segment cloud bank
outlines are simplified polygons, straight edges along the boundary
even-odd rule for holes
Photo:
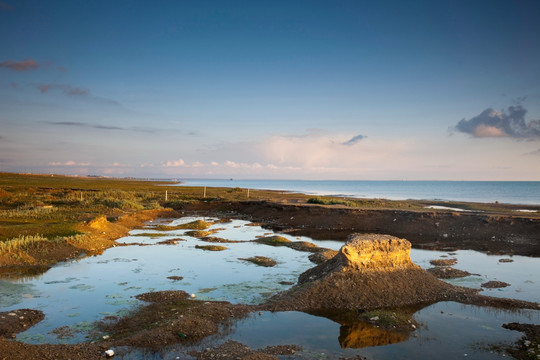
[[[533,120],[526,122],[525,117],[527,110],[519,104],[514,106],[509,106],[506,110],[498,111],[489,108],[485,110],[478,115],[470,119],[462,119],[454,128],[455,130],[469,134],[476,138],[495,137],[507,137],[519,139],[540,139],[540,120]]]

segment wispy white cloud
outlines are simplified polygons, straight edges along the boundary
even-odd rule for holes
[[[164,167],[182,167],[186,165],[183,159],[179,159],[177,160],[167,161],[161,165]]]
[[[49,165],[52,166],[73,167],[76,166],[89,166],[92,164],[88,162],[82,162],[78,163],[74,161],[70,160],[67,161],[63,162],[58,161],[56,162],[50,162]]]

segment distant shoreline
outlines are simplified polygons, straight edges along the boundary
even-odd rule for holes
[[[200,187],[242,188],[257,190],[267,190],[289,192],[317,196],[327,196],[366,199],[381,199],[403,201],[407,200],[451,202],[456,201],[492,204],[505,204],[531,206],[540,206],[540,181],[441,181],[383,180],[379,181],[365,180],[356,181],[352,180],[244,180],[210,179],[184,179],[181,184],[175,186]]]

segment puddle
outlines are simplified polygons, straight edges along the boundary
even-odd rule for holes
[[[224,243],[226,250],[217,252],[199,250],[194,246],[209,244],[185,234],[188,230],[159,231],[151,226],[133,231],[118,243],[141,243],[149,246],[123,246],[108,249],[100,255],[58,264],[42,275],[21,278],[0,280],[0,311],[26,308],[42,310],[46,316],[42,322],[17,336],[18,340],[30,343],[75,343],[92,340],[93,323],[107,316],[123,314],[142,303],[134,297],[143,292],[166,290],[183,290],[203,300],[223,300],[235,303],[258,304],[273,294],[287,289],[296,282],[298,275],[314,265],[308,259],[309,254],[284,247],[274,247],[252,242]],[[540,311],[510,312],[451,303],[438,303],[416,312],[413,318],[421,325],[412,335],[387,332],[366,323],[350,321],[333,321],[327,318],[296,312],[271,313],[267,312],[257,313],[233,326],[228,337],[254,348],[280,344],[298,344],[305,348],[304,358],[332,358],[360,355],[375,359],[412,358],[454,358],[468,356],[480,359],[497,358],[503,356],[489,351],[489,344],[510,343],[520,337],[521,333],[504,329],[500,326],[506,322],[540,323]],[[514,256],[511,262],[498,262],[504,256],[490,256],[472,251],[457,251],[450,256],[447,252],[412,249],[411,256],[412,261],[426,269],[432,267],[429,261],[443,256],[459,259],[454,267],[477,275],[448,281],[457,285],[479,288],[482,283],[492,280],[503,281],[512,285],[502,289],[484,289],[484,294],[539,302],[540,288],[537,277],[540,272],[540,259]],[[238,241],[249,241],[274,233],[243,220],[214,223],[209,230],[221,229],[211,236]],[[184,349],[170,348],[159,357],[131,349],[123,355],[119,353],[117,358],[176,358],[189,358]],[[325,248],[338,249],[344,244],[338,241],[319,241],[308,238],[279,234],[292,241],[308,241]],[[264,256],[278,261],[275,267],[263,267],[237,259]],[[188,223],[202,218],[186,217],[160,224],[173,226]],[[208,346],[217,344],[226,340],[213,338],[204,341]],[[157,243],[174,238],[183,238],[174,245]],[[210,222],[218,219],[204,218]]]
[[[411,251],[411,260],[418,265],[425,269],[433,267],[428,260],[438,259],[445,256],[457,259],[457,263],[451,267],[461,270],[464,270],[476,275],[469,276],[462,278],[452,279],[447,281],[455,285],[463,286],[478,289],[482,289],[481,284],[490,281],[501,281],[511,284],[508,287],[496,289],[483,289],[482,294],[489,296],[510,298],[538,302],[540,301],[540,279],[537,274],[540,274],[540,259],[521,256],[511,256],[512,262],[499,262],[500,259],[508,259],[508,256],[494,255],[488,255],[470,250],[460,250],[453,252],[450,256],[448,252],[413,249]]]

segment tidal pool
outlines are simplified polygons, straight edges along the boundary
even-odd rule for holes
[[[143,303],[133,296],[144,292],[164,290],[183,290],[196,295],[197,299],[222,300],[238,303],[257,304],[273,294],[291,287],[286,283],[295,283],[299,274],[315,265],[308,260],[309,253],[250,242],[259,237],[273,235],[271,231],[241,220],[214,223],[209,229],[220,229],[211,236],[243,242],[218,244],[228,247],[223,251],[204,251],[194,246],[210,244],[185,234],[188,230],[159,231],[151,224],[145,229],[132,231],[129,236],[119,239],[118,243],[138,243],[145,246],[134,245],[111,248],[99,255],[58,264],[43,274],[19,279],[0,279],[0,311],[28,308],[42,310],[46,315],[42,322],[17,336],[18,340],[30,343],[72,343],[88,341],[100,335],[92,332],[94,322],[111,315],[121,315]],[[365,323],[339,323],[326,318],[295,312],[272,313],[262,312],[240,321],[230,329],[226,338],[206,339],[202,344],[216,344],[230,338],[254,348],[280,344],[298,344],[306,350],[298,355],[310,358],[335,358],[360,354],[372,358],[452,358],[474,355],[474,358],[489,359],[503,356],[490,350],[490,345],[502,343],[510,344],[523,334],[500,327],[507,322],[540,323],[540,311],[529,310],[516,312],[496,310],[448,302],[434,304],[416,312],[413,317],[420,325],[413,335],[405,337],[383,331]],[[424,268],[430,268],[429,260],[452,256],[459,262],[453,267],[476,274],[465,278],[450,280],[453,284],[478,288],[484,281],[497,280],[512,284],[508,288],[484,290],[483,294],[535,301],[540,301],[540,288],[537,277],[540,272],[540,259],[514,256],[511,262],[500,263],[499,259],[509,257],[491,256],[472,251],[457,251],[453,253],[412,249],[411,260]],[[120,349],[116,358],[189,358],[184,349],[172,347],[154,355],[131,349]],[[262,267],[237,259],[264,255],[277,261],[276,267]],[[327,240],[320,241],[280,234],[293,241],[309,241],[321,247],[339,249],[343,242]],[[165,223],[174,226],[203,218],[183,217]],[[176,245],[157,244],[163,240],[177,239]],[[58,327],[69,331],[55,331]]]

